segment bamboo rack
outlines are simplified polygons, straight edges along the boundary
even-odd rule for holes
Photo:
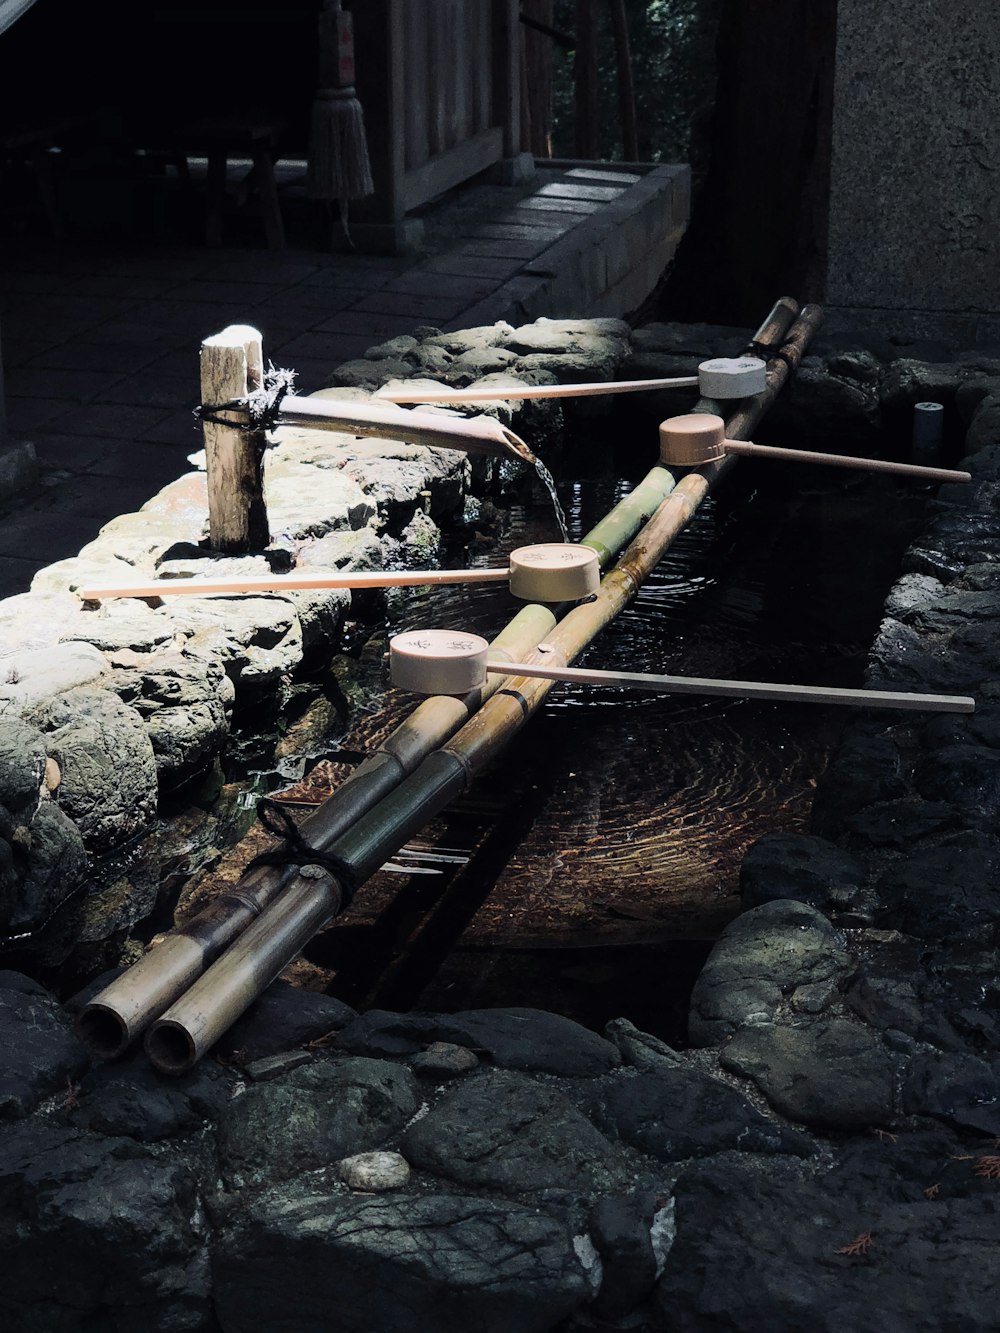
[[[296,953],[318,926],[337,913],[343,898],[343,885],[323,871],[307,885],[299,874],[294,900],[283,892],[149,1029],[145,1043],[152,1063],[165,1072],[178,1073],[191,1067]],[[523,726],[544,700],[553,682],[533,680],[514,698],[497,690],[446,743],[432,750],[379,802],[351,824],[327,846],[349,870],[351,882],[361,884],[436,813],[464,789],[485,763]],[[733,459],[724,459],[693,472],[668,493],[604,581],[593,602],[574,607],[546,636],[547,656],[567,665],[628,602]],[[807,307],[768,373],[768,390],[736,413],[728,425],[734,439],[749,433],[794,368],[821,316],[817,307]]]

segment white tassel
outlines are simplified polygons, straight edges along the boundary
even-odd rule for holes
[[[307,194],[312,198],[345,201],[370,195],[374,190],[365,131],[363,110],[352,87],[319,90],[313,106],[306,183]]]

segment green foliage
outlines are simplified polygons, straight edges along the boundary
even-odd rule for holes
[[[721,0],[626,0],[637,114],[640,159],[654,161],[690,161],[697,167],[702,157],[715,90],[715,39]],[[615,48],[608,4],[600,2],[598,39],[600,148],[603,159],[622,159]],[[574,156],[574,55],[555,46],[553,64],[553,152],[558,157]],[[571,35],[575,29],[575,6],[572,0],[556,0],[554,26]]]

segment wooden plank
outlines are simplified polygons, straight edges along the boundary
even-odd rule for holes
[[[499,161],[503,155],[503,136],[499,127],[492,127],[437,155],[421,166],[406,173],[403,189],[404,208],[408,212]]]

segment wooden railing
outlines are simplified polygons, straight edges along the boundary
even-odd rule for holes
[[[352,207],[352,221],[390,249],[404,245],[406,213],[501,160],[515,158],[521,151],[520,31],[517,0],[366,0],[353,8],[357,54],[357,90],[364,109],[376,194]]]

